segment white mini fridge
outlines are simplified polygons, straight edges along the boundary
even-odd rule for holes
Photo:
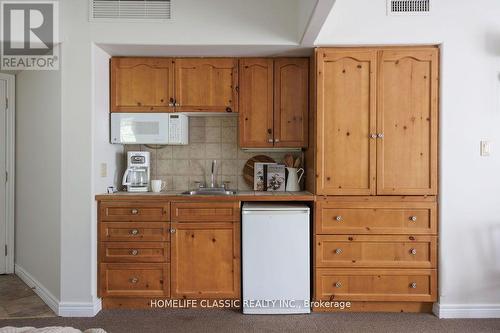
[[[242,264],[243,302],[242,306],[244,314],[287,314],[310,313],[310,208],[303,204],[280,203],[244,203],[242,211]]]

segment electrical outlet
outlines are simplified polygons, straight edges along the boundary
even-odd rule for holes
[[[486,140],[482,140],[481,142],[480,140],[480,155],[483,156],[490,156],[490,142]]]
[[[101,163],[100,168],[100,176],[103,178],[107,177],[107,163]]]

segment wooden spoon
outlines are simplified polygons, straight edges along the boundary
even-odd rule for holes
[[[299,168],[301,164],[301,159],[299,156],[295,161],[293,167],[295,168]]]
[[[290,154],[286,154],[284,157],[284,162],[287,167],[293,167],[294,163],[294,159],[292,155]]]

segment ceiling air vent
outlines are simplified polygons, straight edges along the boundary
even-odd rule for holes
[[[387,15],[424,15],[430,13],[430,0],[387,0]]]
[[[161,21],[171,19],[171,0],[90,0],[90,21],[112,21],[116,20],[123,21]]]

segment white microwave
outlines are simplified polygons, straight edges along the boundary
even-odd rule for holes
[[[114,144],[153,144],[188,145],[188,116],[181,114],[159,113],[111,113],[111,134],[110,141]]]

